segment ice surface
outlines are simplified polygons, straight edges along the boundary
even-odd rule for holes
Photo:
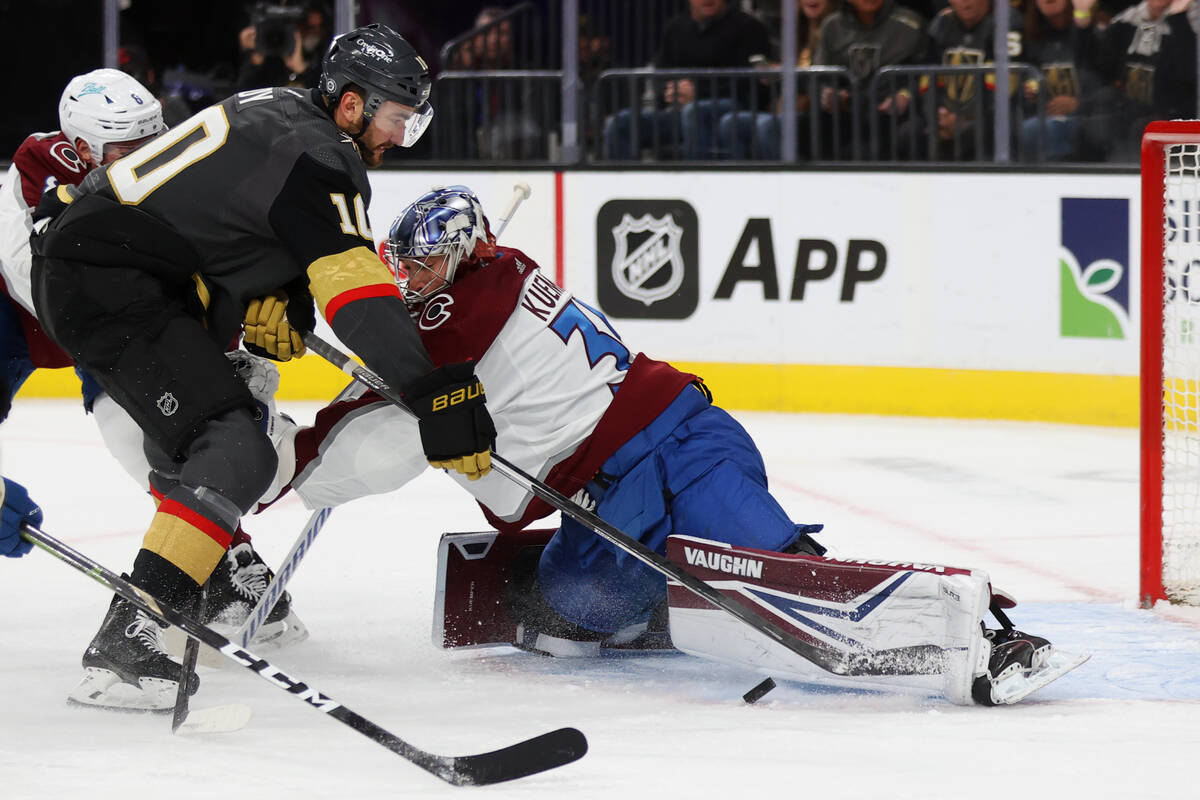
[[[306,643],[264,656],[416,746],[446,754],[486,751],[565,724],[581,728],[592,748],[581,762],[540,776],[481,790],[448,787],[365,738],[236,667],[202,671],[197,705],[245,702],[255,709],[250,725],[235,734],[172,737],[169,717],[113,714],[67,707],[64,696],[79,676],[79,657],[104,613],[108,598],[101,587],[41,552],[0,564],[0,798],[118,798],[126,800],[425,797],[483,794],[493,798],[784,798],[1196,797],[1200,732],[1200,616],[1136,610],[1137,443],[1131,430],[1016,423],[738,413],[762,448],[776,494],[797,521],[827,523],[822,540],[843,556],[890,558],[981,567],[1022,603],[1010,613],[1017,625],[1048,636],[1065,649],[1095,653],[1087,664],[1016,707],[958,708],[936,698],[830,691],[783,683],[753,708],[739,700],[762,676],[680,655],[612,655],[585,662],[549,661],[507,649],[445,653],[429,643],[436,545],[440,532],[484,528],[482,515],[449,479],[431,472],[401,492],[337,509],[292,583],[295,607],[313,635]],[[113,569],[128,570],[152,507],[106,452],[92,423],[73,401],[20,401],[1,431],[4,473],[26,484],[46,511],[45,529]],[[245,525],[270,563],[285,553],[309,514],[291,497]],[[286,411],[311,419],[315,406],[284,403]]]

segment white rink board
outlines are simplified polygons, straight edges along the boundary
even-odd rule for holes
[[[821,364],[1033,371],[1120,375],[1137,375],[1137,275],[1129,275],[1129,322],[1124,340],[1071,338],[1060,336],[1061,198],[1126,198],[1129,202],[1127,265],[1132,265],[1140,242],[1137,218],[1139,184],[1136,176],[825,173],[569,173],[565,179],[566,254],[565,283],[584,298],[597,295],[596,218],[601,205],[613,198],[647,199],[682,198],[694,207],[698,221],[699,305],[685,321],[612,320],[630,341],[654,341],[656,355],[671,360],[741,363]],[[713,298],[750,218],[769,219],[780,300],[765,300],[761,283],[741,282],[726,301]],[[790,300],[793,269],[800,239],[822,239],[834,244],[839,262],[832,278],[807,282],[803,300]],[[857,283],[851,302],[841,301],[847,248],[851,239],[876,241],[886,249],[886,267],[878,280]],[[741,263],[762,264],[753,247]],[[824,257],[817,255],[811,264],[820,267]]]

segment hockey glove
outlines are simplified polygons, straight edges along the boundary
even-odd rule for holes
[[[42,510],[33,503],[24,487],[7,479],[0,479],[0,541],[0,554],[10,557],[20,557],[32,550],[32,544],[21,537],[21,525],[27,522],[35,526],[40,526],[43,518]]]
[[[436,468],[453,470],[464,475],[470,480],[476,480],[489,472],[491,467],[490,449],[496,438],[496,430],[485,405],[486,399],[483,387],[474,373],[471,361],[441,366],[416,380],[408,389],[406,400],[418,418],[423,449],[430,464]]]
[[[252,300],[248,307],[244,321],[244,345],[248,351],[260,356],[283,362],[300,357],[306,352],[300,333],[292,328],[285,316],[288,304],[288,296],[282,292],[277,292],[265,297]]]

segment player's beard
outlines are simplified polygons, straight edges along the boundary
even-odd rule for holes
[[[356,140],[360,157],[366,166],[371,168],[379,166],[382,161],[384,152],[393,145],[387,138],[377,141],[378,131],[373,126],[369,126]]]

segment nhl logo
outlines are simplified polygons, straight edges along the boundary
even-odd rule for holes
[[[612,262],[612,275],[615,285],[622,294],[647,306],[674,294],[682,284],[684,276],[684,266],[680,248],[682,229],[669,213],[658,219],[647,213],[636,219],[629,214],[623,214],[621,222],[611,231],[615,241],[615,250]],[[650,235],[630,250],[630,236],[649,232]],[[670,270],[666,275],[662,274],[664,270]]]
[[[614,198],[604,203],[597,212],[595,229],[597,298],[604,313],[619,318],[650,319],[685,319],[696,311],[699,301],[698,218],[692,205],[680,199],[626,199]]]
[[[172,416],[179,409],[179,403],[174,395],[169,392],[164,392],[162,396],[155,403],[162,414],[167,417]]]

